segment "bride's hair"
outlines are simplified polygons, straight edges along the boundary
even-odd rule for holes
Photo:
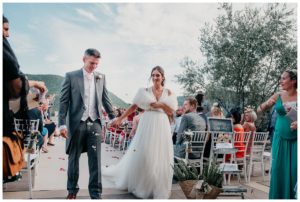
[[[161,85],[164,86],[165,85],[165,81],[164,70],[161,66],[155,66],[151,71],[151,72],[149,80],[150,81],[153,71],[157,70],[157,72],[158,70],[161,75],[162,75],[163,79]]]

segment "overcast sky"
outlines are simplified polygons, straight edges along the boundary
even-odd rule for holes
[[[9,40],[18,58],[23,72],[33,74],[55,74],[64,76],[66,72],[81,68],[83,64],[82,59],[84,50],[91,47],[99,50],[103,56],[97,70],[107,75],[107,89],[126,101],[130,102],[139,87],[145,87],[151,85],[148,81],[152,67],[159,65],[165,69],[166,77],[166,86],[180,96],[183,91],[175,81],[174,75],[183,72],[179,62],[186,56],[203,63],[199,46],[199,29],[204,26],[205,22],[213,23],[214,19],[220,14],[217,3],[179,3],[175,4],[165,3],[135,3],[83,3],[3,3],[3,12],[10,22],[10,36]],[[240,9],[249,4],[238,4],[233,4],[234,9]],[[254,6],[263,8],[266,4],[250,4]],[[290,4],[291,7],[296,7],[296,4]]]

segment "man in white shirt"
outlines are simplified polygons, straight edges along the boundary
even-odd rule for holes
[[[105,83],[105,75],[95,71],[99,63],[101,56],[99,51],[95,49],[87,49],[84,54],[83,58],[84,66],[79,70],[66,73],[65,79],[62,86],[60,100],[59,119],[60,133],[66,140],[66,153],[69,155],[68,160],[68,180],[67,184],[68,194],[67,199],[75,199],[78,191],[79,191],[78,183],[79,173],[79,160],[81,153],[86,152],[88,156],[89,172],[90,176],[89,181],[89,194],[92,199],[97,199],[101,198],[102,189],[101,178],[101,122],[101,114],[102,104],[111,119],[115,118],[112,108],[111,102],[109,98]]]

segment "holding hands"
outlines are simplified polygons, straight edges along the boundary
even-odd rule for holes
[[[122,123],[122,119],[119,117],[120,118],[116,118],[111,121],[113,122],[109,122],[108,125],[110,127],[112,127],[119,128]]]

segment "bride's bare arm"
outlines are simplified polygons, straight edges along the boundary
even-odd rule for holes
[[[124,119],[129,115],[134,112],[137,108],[137,105],[136,104],[132,104],[123,114],[111,123],[111,126],[115,127],[119,127],[123,120]]]
[[[155,103],[151,103],[150,106],[155,109],[159,108],[163,109],[163,110],[167,115],[171,116],[173,113],[173,109],[169,107],[169,106],[164,103],[160,102],[153,102]]]

